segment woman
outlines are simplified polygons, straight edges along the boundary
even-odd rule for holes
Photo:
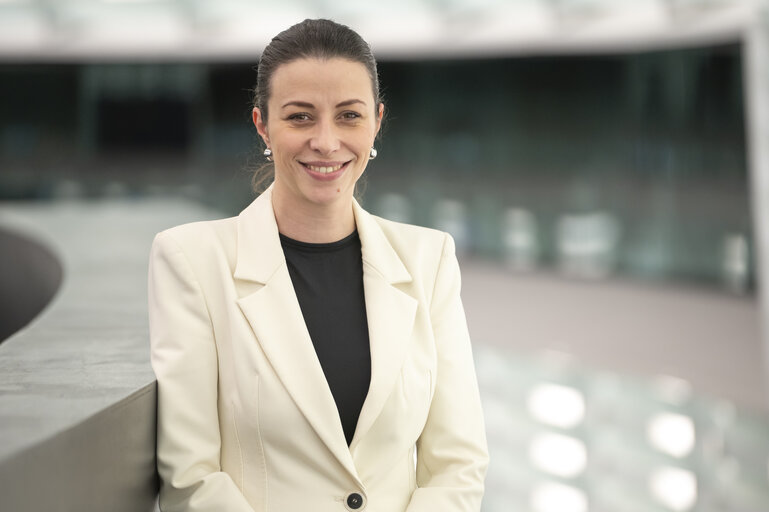
[[[367,44],[353,30],[327,20],[307,20],[277,35],[264,51],[259,66],[253,119],[274,167],[274,183],[236,218],[182,225],[158,234],[152,248],[149,282],[152,364],[158,380],[158,466],[162,482],[160,504],[163,511],[313,512],[357,510],[384,512],[479,511],[488,456],[467,328],[459,295],[460,279],[452,238],[438,231],[386,221],[364,211],[353,198],[354,187],[374,153],[373,144],[383,117],[375,62]]]

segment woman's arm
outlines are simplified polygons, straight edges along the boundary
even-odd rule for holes
[[[254,512],[229,475],[220,470],[220,436],[217,404],[218,372],[217,353],[211,321],[203,293],[184,254],[170,235],[165,232],[156,236],[151,252],[149,271],[149,311],[152,365],[158,382],[158,409],[157,446],[158,468],[162,481],[159,505],[164,512]]]
[[[476,512],[480,510],[488,458],[484,424],[466,320],[460,297],[460,274],[452,238],[447,233],[438,270],[430,308],[437,353],[437,367],[435,391],[426,424],[417,444],[417,490],[413,493],[407,512]]]

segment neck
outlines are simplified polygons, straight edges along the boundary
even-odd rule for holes
[[[351,198],[349,200],[341,199],[328,204],[316,204],[304,201],[300,202],[288,201],[284,195],[278,187],[273,187],[272,198],[272,204],[279,232],[284,235],[295,240],[310,243],[326,243],[338,241],[352,233],[356,227]]]

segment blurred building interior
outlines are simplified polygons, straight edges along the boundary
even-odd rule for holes
[[[192,202],[224,216],[236,214],[253,199],[250,174],[264,163],[251,118],[251,98],[259,52],[275,33],[306,17],[329,17],[356,28],[375,50],[387,109],[376,160],[367,169],[360,200],[367,209],[384,217],[446,230],[455,237],[463,266],[464,298],[474,344],[492,455],[484,512],[663,512],[745,512],[769,509],[769,345],[766,331],[769,296],[758,278],[769,271],[769,211],[769,122],[769,7],[760,0],[529,0],[345,2],[202,0],[0,0],[0,213],[29,205],[145,204]],[[0,234],[0,260],[16,266],[10,235]],[[5,346],[23,339],[23,329],[0,346],[0,369]],[[8,278],[0,295],[8,301],[14,280]]]

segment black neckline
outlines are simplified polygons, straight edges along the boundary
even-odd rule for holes
[[[343,248],[353,243],[359,239],[357,230],[354,230],[351,234],[337,241],[322,243],[313,243],[296,240],[279,233],[281,243],[284,247],[287,246],[297,249],[315,251],[331,251]]]

